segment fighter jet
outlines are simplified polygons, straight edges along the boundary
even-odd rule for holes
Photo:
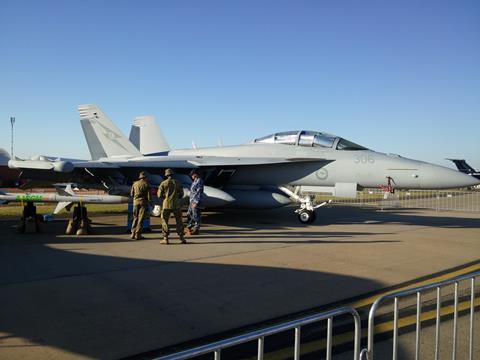
[[[330,191],[336,196],[355,196],[358,189],[383,185],[400,189],[436,189],[465,187],[480,183],[477,179],[448,168],[391,154],[377,152],[338,136],[324,132],[301,130],[281,132],[258,138],[246,144],[231,146],[164,151],[147,157],[126,138],[109,118],[94,104],[79,106],[81,122],[92,157],[91,161],[65,161],[61,160],[42,162],[10,160],[9,167],[22,170],[22,177],[46,177],[57,176],[56,181],[83,183],[102,183],[112,194],[119,190],[125,191],[140,170],[147,170],[153,183],[158,183],[165,168],[174,168],[182,182],[188,182],[187,173],[192,169],[198,169],[204,174],[205,184],[217,193],[212,197],[217,199],[228,198],[234,200],[224,202],[224,206],[267,208],[288,204],[292,195],[301,205],[296,211],[301,222],[310,224],[315,218],[315,210],[319,205],[314,204],[309,196],[300,196],[288,187],[302,186],[308,191]]]

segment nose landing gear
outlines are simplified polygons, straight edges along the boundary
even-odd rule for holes
[[[296,211],[298,215],[298,219],[301,223],[305,224],[309,224],[314,222],[316,219],[316,215],[315,211],[303,210],[296,210]]]
[[[298,219],[301,223],[305,224],[309,224],[313,223],[316,219],[316,214],[315,210],[320,207],[330,204],[332,200],[325,201],[317,205],[316,206],[313,196],[307,195],[303,196],[299,196],[296,191],[294,192],[289,189],[285,187],[279,187],[282,191],[291,197],[296,201],[300,203],[300,208],[294,211],[297,213]]]

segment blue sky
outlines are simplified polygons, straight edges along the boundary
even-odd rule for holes
[[[190,147],[193,139],[198,146],[241,143],[273,132],[298,129],[325,131],[339,135],[373,149],[450,166],[444,157],[461,157],[480,169],[480,1],[464,1],[274,1],[144,1],[50,1],[2,0],[0,11],[0,147],[10,149],[10,116],[15,116],[15,154],[24,157],[42,154],[90,158],[76,111],[78,104],[96,103],[115,121],[127,136],[133,116],[155,114],[173,148]]]

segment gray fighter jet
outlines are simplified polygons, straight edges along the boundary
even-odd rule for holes
[[[436,189],[466,187],[480,183],[477,179],[448,168],[402,157],[398,155],[379,153],[335,135],[314,131],[291,131],[272,134],[242,145],[180,150],[169,150],[165,140],[157,154],[145,155],[126,138],[109,118],[95,105],[83,105],[79,107],[81,122],[92,157],[91,161],[67,161],[60,159],[45,159],[36,161],[9,160],[9,168],[22,170],[22,176],[29,178],[47,178],[56,177],[55,181],[97,184],[102,184],[112,193],[125,192],[140,170],[148,170],[152,184],[159,183],[165,168],[175,168],[182,182],[188,184],[188,172],[195,167],[203,173],[207,190],[216,191],[211,200],[220,200],[221,205],[243,208],[270,208],[290,203],[287,196],[291,196],[301,204],[296,211],[301,222],[310,223],[315,217],[315,209],[321,205],[315,205],[310,196],[302,196],[288,187],[301,187],[308,192],[330,192],[337,196],[355,197],[357,190],[366,187],[383,187],[389,191],[396,189]]]

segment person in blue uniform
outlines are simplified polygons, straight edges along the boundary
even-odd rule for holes
[[[201,222],[201,212],[200,207],[202,204],[204,189],[204,184],[202,179],[200,175],[197,170],[193,170],[189,173],[193,181],[190,188],[190,201],[188,209],[188,213],[187,218],[189,219],[187,225],[185,232],[188,235],[198,235],[199,233]]]

